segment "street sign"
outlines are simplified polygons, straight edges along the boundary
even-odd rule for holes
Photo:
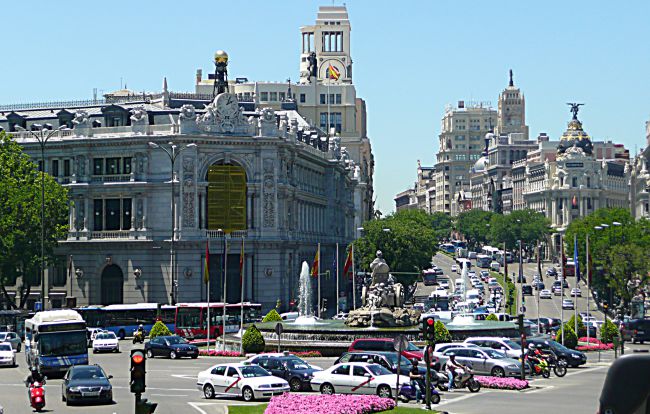
[[[526,308],[525,306],[521,306],[520,309],[520,313],[524,313],[526,312]]]
[[[38,301],[34,303],[34,310],[37,311],[37,312],[42,310],[42,302]]]
[[[408,341],[404,335],[400,335],[393,339],[393,344],[395,351],[400,352],[400,353],[405,350],[408,346]]]
[[[276,324],[274,329],[277,336],[281,335],[283,332],[283,324],[279,322],[277,323]]]

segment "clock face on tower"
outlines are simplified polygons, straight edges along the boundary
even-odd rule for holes
[[[222,93],[217,97],[216,108],[218,112],[227,118],[233,117],[238,109],[238,102],[234,94],[226,93]]]
[[[343,64],[339,60],[335,59],[324,59],[320,66],[319,73],[319,79],[335,81],[345,77],[345,69]]]

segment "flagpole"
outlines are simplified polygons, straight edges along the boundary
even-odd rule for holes
[[[223,333],[222,331],[223,346],[223,350],[226,351],[226,338],[225,340],[226,332],[226,315],[227,293],[227,271],[228,265],[227,260],[228,250],[228,246],[227,242],[228,238],[228,233],[226,233],[224,237],[224,273],[223,296],[223,304],[222,325]]]
[[[576,279],[575,288],[578,289],[579,277],[579,262],[577,252],[577,232],[574,236],[574,276]],[[577,318],[578,312],[577,313],[578,302],[578,298],[577,294],[574,294],[574,326],[576,337],[579,337],[578,332],[578,322]]]
[[[590,289],[589,284],[590,286],[590,267],[589,263],[590,259],[589,246],[589,235],[587,232],[586,237],[586,270],[587,302],[587,315],[589,315],[589,303]],[[588,342],[589,344],[590,331],[588,327],[587,329],[587,334]]]
[[[354,259],[354,244],[351,245],[352,253],[352,288],[353,292],[352,296],[353,304],[353,309],[356,309],[356,275]]]
[[[564,283],[566,275],[565,274],[565,267],[564,263],[565,253],[563,247],[563,236],[564,235],[560,234],[560,238],[561,260],[561,276],[560,280],[561,284],[561,299],[563,302],[564,296]],[[559,308],[561,309],[560,313],[561,319],[560,317],[561,323],[561,342],[564,346],[564,311],[564,307],[562,306]]]
[[[245,276],[244,269],[245,265],[244,244],[244,240],[242,237],[241,255],[241,259],[240,280],[241,278],[240,287],[241,292],[240,297],[240,353],[243,353],[243,324],[244,312],[243,308],[244,296],[244,274]]]
[[[210,347],[210,286],[209,263],[209,240],[206,240],[206,246],[207,244],[206,253],[206,258],[204,262],[204,275],[207,274],[207,333],[207,348],[209,353]]]
[[[338,314],[340,310],[339,307],[339,244],[337,241],[336,246],[336,314]]]
[[[318,247],[317,256],[318,256],[317,271],[318,281],[317,279],[318,287],[318,317],[321,318],[321,310],[322,306],[321,301],[322,301],[321,296],[321,277],[320,264],[321,260],[320,249],[320,243],[318,243]]]

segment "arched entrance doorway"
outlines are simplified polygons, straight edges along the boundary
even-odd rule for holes
[[[123,273],[119,266],[112,264],[104,268],[101,275],[101,305],[122,304],[123,302],[123,286],[124,282]]]

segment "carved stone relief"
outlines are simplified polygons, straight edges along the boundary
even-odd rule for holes
[[[184,157],[182,166],[183,176],[182,188],[183,218],[183,227],[188,228],[194,228],[196,220],[195,204],[195,161],[193,157]]]
[[[274,227],[275,225],[276,204],[275,195],[275,180],[274,161],[271,159],[264,159],[263,164],[263,175],[264,173],[263,182],[263,223],[264,227]]]

